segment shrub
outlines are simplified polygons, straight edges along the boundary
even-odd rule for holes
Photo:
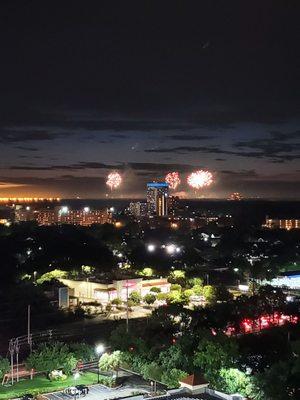
[[[2,379],[4,375],[8,372],[10,368],[10,364],[8,359],[6,358],[4,358],[0,356],[0,379]]]
[[[156,293],[160,293],[161,291],[162,290],[158,287],[152,287],[150,290],[150,292]]]

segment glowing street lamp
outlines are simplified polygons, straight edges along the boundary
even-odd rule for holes
[[[156,247],[155,246],[154,244],[149,244],[147,247],[148,252],[154,252]]]
[[[166,246],[166,250],[169,255],[170,253],[170,255],[175,253],[176,249],[176,246],[174,244],[170,244]]]
[[[98,344],[95,349],[96,353],[98,356],[98,380],[97,378],[98,385],[100,382],[100,368],[99,364],[101,356],[103,353],[105,349],[103,344]]]

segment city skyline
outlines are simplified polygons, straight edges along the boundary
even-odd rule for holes
[[[70,8],[65,3],[56,8],[52,3],[33,2],[24,4],[1,4],[1,42],[3,51],[1,64],[0,167],[0,197],[24,197],[101,198],[107,197],[144,198],[146,183],[153,180],[162,181],[168,172],[179,171],[182,183],[175,192],[185,197],[228,198],[231,193],[238,192],[247,197],[300,199],[300,167],[299,58],[297,42],[297,6],[275,5],[270,1],[261,3],[219,5],[203,4],[196,7],[164,8],[148,7],[142,4],[134,8],[126,6],[88,5],[85,11],[75,4]],[[199,169],[207,169],[215,175],[213,185],[196,193],[186,185],[187,174]],[[107,175],[116,170],[122,175],[123,184],[111,193],[106,184]]]

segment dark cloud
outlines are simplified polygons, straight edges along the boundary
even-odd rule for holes
[[[174,135],[170,135],[166,137],[168,139],[182,141],[197,141],[206,140],[210,140],[214,138],[214,136],[204,135],[199,135],[193,134],[195,135],[187,134],[176,134]]]
[[[30,147],[20,146],[16,146],[15,149],[21,150],[28,151],[32,152],[39,151],[39,149],[35,147]]]

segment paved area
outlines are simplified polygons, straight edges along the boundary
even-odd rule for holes
[[[63,392],[57,392],[50,394],[43,395],[44,400],[69,400],[73,399],[80,400],[78,399],[91,400],[107,400],[125,397],[131,396],[137,392],[137,389],[130,387],[122,387],[118,389],[110,389],[100,385],[89,386],[89,392],[85,397],[84,395],[80,396],[74,396],[66,394]]]

